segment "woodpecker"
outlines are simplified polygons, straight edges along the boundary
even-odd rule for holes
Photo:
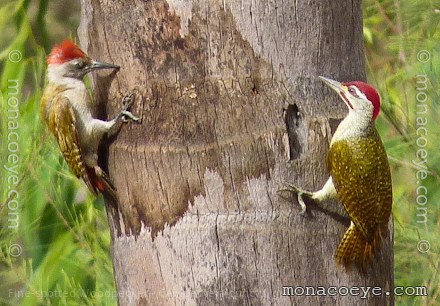
[[[64,158],[70,169],[78,178],[82,178],[90,191],[95,195],[99,192],[115,204],[116,190],[108,176],[98,165],[98,147],[102,138],[120,122],[140,120],[128,111],[133,102],[133,95],[125,96],[122,101],[122,109],[115,118],[109,121],[100,120],[94,117],[94,106],[83,80],[84,76],[89,72],[101,69],[120,69],[116,65],[95,61],[90,58],[77,46],[71,40],[66,40],[54,46],[47,58],[47,83],[42,96],[40,106],[40,116],[56,139]]]
[[[349,113],[339,125],[332,138],[325,162],[326,168],[331,175],[321,190],[313,192],[303,190],[293,185],[289,185],[285,190],[297,193],[299,202],[304,212],[306,208],[303,197],[307,197],[317,203],[330,199],[336,199],[341,202],[347,213],[351,224],[342,239],[335,254],[336,262],[348,268],[354,264],[361,272],[370,263],[376,251],[380,248],[383,237],[387,235],[392,205],[392,190],[391,175],[386,152],[374,124],[380,109],[380,99],[376,90],[366,83],[357,81],[342,83],[323,77],[319,77],[323,82],[338,93],[349,109]]]

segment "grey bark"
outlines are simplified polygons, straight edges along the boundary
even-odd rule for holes
[[[277,192],[287,181],[312,190],[320,189],[328,177],[323,165],[332,133],[347,111],[339,99],[318,81],[319,74],[343,81],[365,78],[362,33],[361,1],[285,1],[223,0],[189,1],[167,0],[105,2],[82,0],[82,13],[79,34],[82,46],[92,57],[122,65],[114,80],[97,76],[93,81],[96,100],[106,105],[109,118],[117,112],[121,95],[133,90],[138,91],[138,99],[131,112],[142,117],[142,125],[125,125],[107,152],[108,170],[118,190],[119,211],[107,206],[112,240],[112,252],[119,305],[383,305],[392,303],[392,297],[384,295],[362,299],[358,296],[283,296],[283,286],[379,286],[385,291],[392,289],[392,244],[390,236],[372,269],[362,276],[355,270],[346,272],[334,263],[333,254],[347,227],[339,203],[331,202],[323,208],[313,208],[303,217],[296,199],[282,197]]]

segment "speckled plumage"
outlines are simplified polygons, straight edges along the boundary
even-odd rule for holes
[[[391,175],[386,153],[380,138],[372,122],[368,127],[355,137],[349,137],[332,142],[326,160],[326,166],[332,178],[338,199],[342,203],[352,222],[341,242],[335,256],[337,261],[346,266],[354,262],[362,270],[365,265],[372,257],[380,244],[382,237],[387,231],[388,222],[391,214],[392,202],[392,194]]]
[[[315,192],[304,190],[290,183],[285,190],[298,194],[298,201],[304,214],[306,210],[304,196],[318,203],[331,199],[337,199],[342,203],[349,216],[351,223],[340,243],[335,255],[337,262],[348,268],[352,265],[356,265],[360,271],[364,271],[366,265],[372,258],[380,246],[383,238],[388,232],[388,222],[390,218],[392,205],[392,192],[391,175],[386,152],[373,123],[380,112],[380,97],[378,93],[373,87],[362,81],[353,81],[344,83],[320,76],[319,78],[328,86],[335,91],[348,107],[348,115],[341,121],[332,138],[329,151],[326,158],[326,167],[330,176],[322,188]]]
[[[98,148],[102,138],[121,119],[125,116],[133,120],[139,120],[127,111],[129,104],[124,105],[120,114],[115,118],[109,121],[101,120],[94,117],[94,105],[88,94],[83,78],[87,73],[100,69],[120,69],[116,65],[98,62],[91,59],[77,46],[71,40],[66,40],[54,46],[47,58],[47,83],[41,99],[40,112],[41,117],[57,140],[60,149],[70,169],[78,178],[82,178],[90,190],[95,195],[100,191],[111,203],[116,203],[116,191],[108,176],[98,165]]]
[[[65,160],[70,169],[78,178],[82,178],[91,192],[96,195],[98,191],[102,192],[106,192],[110,194],[114,197],[116,192],[112,183],[104,172],[96,173],[96,169],[91,165],[86,165],[86,158],[84,150],[81,146],[81,142],[79,132],[79,124],[75,110],[69,99],[65,96],[65,92],[69,89],[69,86],[54,84],[48,84],[42,97],[40,107],[40,115],[44,122],[46,122],[49,129],[56,139]]]

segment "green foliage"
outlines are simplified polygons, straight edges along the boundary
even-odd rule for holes
[[[383,115],[378,119],[378,128],[383,137],[392,166],[394,197],[393,213],[395,221],[395,286],[428,286],[428,296],[420,297],[404,295],[396,297],[396,305],[438,305],[440,301],[439,253],[440,213],[440,204],[438,200],[440,196],[440,155],[439,151],[440,133],[438,128],[439,108],[439,93],[435,90],[440,76],[439,41],[440,37],[439,26],[440,14],[439,7],[427,0],[419,1],[369,0],[364,2],[364,35],[366,48],[368,80],[381,91]],[[430,247],[426,253],[426,241]]]
[[[50,45],[68,35],[77,25],[77,20],[65,18],[64,11],[78,11],[70,1],[3,1],[0,10],[0,57],[1,63],[0,88],[0,164],[2,173],[0,179],[0,258],[0,305],[114,305],[115,301],[111,261],[109,253],[110,238],[102,200],[93,200],[68,170],[52,137],[48,134],[37,116],[44,71],[44,57]],[[439,190],[440,175],[439,130],[437,126],[439,115],[439,93],[435,89],[440,72],[439,43],[440,8],[428,0],[416,1],[364,0],[364,32],[368,79],[381,93],[383,110],[377,124],[390,157],[393,175],[395,231],[395,286],[427,286],[429,295],[422,297],[404,295],[396,297],[396,305],[436,305],[440,303],[439,250],[440,217]],[[421,134],[417,135],[417,118],[426,118],[426,146],[420,146]],[[17,142],[17,167],[8,172],[3,166],[14,167],[14,160],[11,142]],[[426,94],[427,113],[421,113],[420,101],[420,92]],[[412,161],[420,161],[422,152],[426,152],[426,169],[418,167]],[[427,204],[422,206],[416,202],[423,200],[423,190],[416,191],[419,186],[426,187]],[[423,239],[430,243],[430,250],[424,253],[420,243]],[[48,34],[46,20],[50,20],[51,38]],[[423,179],[416,177],[424,171],[429,175]],[[420,214],[426,208],[426,223]],[[15,130],[19,134],[16,140],[11,135]],[[427,88],[422,90],[423,81],[426,77]],[[18,110],[19,116],[16,121],[13,117]],[[15,98],[19,102],[16,110],[14,104]]]
[[[45,52],[36,41],[32,28],[34,23],[27,14],[35,9],[30,2],[19,1],[3,4],[0,8],[0,25],[9,44],[1,45],[0,108],[0,162],[2,174],[0,178],[0,234],[0,305],[112,305],[116,303],[111,261],[109,254],[110,237],[102,199],[96,201],[83,189],[78,181],[69,171],[60,155],[56,144],[39,119],[39,102],[43,83]],[[46,1],[40,1],[42,14],[46,13]],[[54,41],[45,41],[40,45],[51,45]],[[36,23],[41,24],[45,18],[38,17]]]

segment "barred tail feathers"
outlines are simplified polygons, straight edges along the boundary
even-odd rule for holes
[[[335,257],[336,261],[347,268],[354,263],[360,271],[363,271],[368,263],[369,263],[374,256],[377,249],[378,249],[382,239],[381,229],[379,228],[375,233],[371,241],[367,241],[364,236],[359,229],[358,230],[353,222],[352,222],[341,241],[336,252]]]

